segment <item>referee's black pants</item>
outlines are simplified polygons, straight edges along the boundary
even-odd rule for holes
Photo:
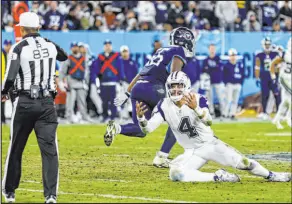
[[[44,196],[54,195],[57,196],[58,180],[59,173],[58,170],[58,150],[56,134],[56,130],[58,125],[57,118],[57,114],[54,105],[54,101],[52,97],[48,97],[37,99],[31,99],[30,96],[20,94],[15,100],[14,103],[11,121],[10,139],[10,143],[7,155],[2,186],[6,192],[15,192],[19,185],[21,174],[21,168],[22,154],[29,136],[34,128],[36,135],[42,158],[42,175],[44,191]]]

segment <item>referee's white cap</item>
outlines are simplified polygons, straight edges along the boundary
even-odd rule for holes
[[[16,25],[18,26],[29,27],[36,28],[40,27],[39,18],[37,14],[33,12],[25,12],[21,14],[19,18],[19,24]]]

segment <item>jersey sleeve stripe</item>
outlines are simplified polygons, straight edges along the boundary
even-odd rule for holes
[[[161,106],[163,102],[163,100],[160,100],[158,104],[157,105],[158,112],[160,113],[164,120],[165,121],[166,121],[164,113],[161,107]]]
[[[175,55],[172,57],[176,57],[175,56],[179,58],[183,61],[184,65],[186,64],[186,60],[180,56],[179,55]]]

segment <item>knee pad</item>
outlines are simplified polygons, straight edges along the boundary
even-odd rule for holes
[[[171,167],[169,172],[169,176],[170,180],[175,181],[182,181],[183,177],[183,171],[179,168],[175,167]]]
[[[249,170],[253,169],[253,165],[254,167],[253,163],[255,162],[255,160],[249,159],[245,157],[243,157],[239,162],[236,167],[237,169],[244,170]]]

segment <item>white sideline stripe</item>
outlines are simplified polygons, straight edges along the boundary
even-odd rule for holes
[[[114,182],[129,183],[133,181],[121,180],[107,179],[94,179],[91,181],[101,181],[110,182]],[[29,180],[25,180],[21,182],[26,183],[35,183],[40,184],[43,182],[37,181]]]
[[[72,195],[87,196],[100,197],[116,199],[132,199],[137,200],[152,201],[172,203],[198,203],[196,202],[183,201],[173,200],[164,199],[152,198],[143,197],[125,196],[121,196],[109,194],[103,194],[85,193],[76,193],[64,192],[60,191],[59,193],[58,191],[58,195]],[[31,189],[19,188],[16,190],[25,191],[34,192],[38,192],[43,193],[43,190],[37,190]]]
[[[36,183],[41,184],[42,182],[30,180],[25,180],[21,182],[26,183]]]
[[[111,154],[113,155],[107,154],[103,154],[103,156],[111,156],[124,157],[130,157],[130,155],[124,154]]]
[[[273,132],[271,133],[266,133],[263,135],[268,136],[291,136],[291,132],[284,132],[280,133],[278,132]]]
[[[10,158],[11,151],[13,140],[13,129],[14,119],[16,112],[16,111],[18,104],[19,97],[17,97],[14,102],[13,104],[13,108],[11,120],[10,127],[10,143],[8,149],[8,151],[5,164],[4,170],[4,174],[2,182],[2,190],[5,190],[6,181],[7,177],[8,166],[9,164],[8,165]]]

